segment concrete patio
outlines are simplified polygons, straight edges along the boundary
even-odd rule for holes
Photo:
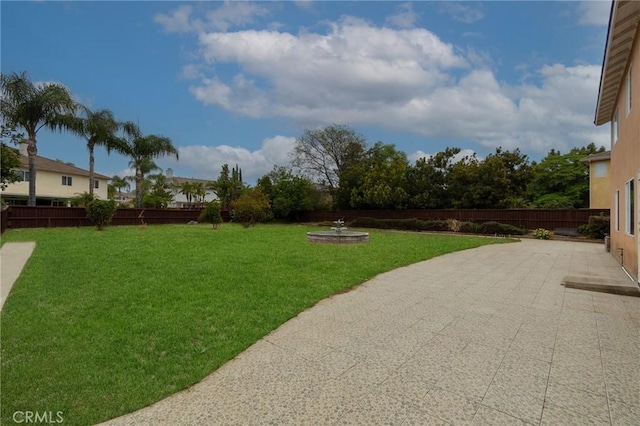
[[[601,425],[640,425],[640,298],[567,288],[561,284],[567,276],[587,277],[602,282],[620,283],[628,279],[603,245],[571,242],[526,240],[518,243],[488,246],[436,258],[380,275],[352,291],[326,299],[279,328],[196,385],[142,410],[110,421],[106,425],[174,424],[240,424],[349,424],[456,425],[460,424]]]

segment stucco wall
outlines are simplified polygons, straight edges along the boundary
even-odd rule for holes
[[[638,278],[638,221],[640,210],[639,196],[640,192],[640,183],[638,179],[638,172],[640,168],[640,95],[640,53],[639,30],[637,30],[630,60],[624,75],[617,102],[619,126],[619,137],[617,143],[612,141],[611,158],[611,201],[612,205],[611,238],[612,253],[621,260],[621,248],[625,254],[622,259],[624,266]],[[629,235],[625,230],[625,220],[628,208],[625,198],[625,184],[632,179],[635,183],[635,204],[634,235]],[[632,63],[633,102],[631,111],[627,115],[627,81],[626,77],[629,67]],[[619,190],[619,230],[615,230],[615,221],[613,216],[615,211],[615,192]]]
[[[45,171],[37,171],[36,178],[36,197],[55,198],[66,199],[74,197],[81,193],[89,191],[89,178],[84,176],[68,175],[72,177],[72,185],[68,186],[62,185],[62,174]],[[29,190],[29,183],[25,181],[9,185],[2,194],[4,197],[13,196],[28,196]],[[104,179],[98,179],[100,188],[94,189],[94,194],[101,199],[107,199],[107,181]]]
[[[611,183],[611,173],[610,160],[595,162],[590,162],[590,209],[610,209],[612,204],[610,195]],[[596,164],[603,164],[606,168],[607,171],[606,176],[596,176]]]

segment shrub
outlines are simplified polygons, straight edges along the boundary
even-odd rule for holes
[[[232,203],[232,217],[234,221],[242,224],[243,226],[248,227],[256,223],[266,221],[271,219],[269,199],[259,188],[249,188],[239,198]]]
[[[527,231],[524,229],[508,224],[501,223],[493,221],[489,221],[481,224],[478,228],[479,233],[488,235],[492,234],[509,235],[524,235]]]
[[[475,223],[471,222],[461,222],[460,224],[459,231],[465,233],[470,233],[474,234],[476,233],[480,233],[480,224]]]
[[[223,222],[221,215],[221,210],[220,205],[217,201],[213,201],[206,204],[200,215],[197,221],[205,223],[211,223],[216,230],[219,224]]]
[[[550,239],[552,234],[552,232],[542,228],[539,228],[534,231],[534,235],[537,239],[546,240]]]
[[[349,223],[349,227],[368,228],[389,229],[389,226],[382,220],[369,217],[360,217],[355,219]]]
[[[610,233],[610,217],[603,214],[596,216],[590,216],[588,222],[587,229],[587,233],[590,238],[602,239]]]
[[[446,222],[448,227],[450,231],[457,232],[459,232],[461,228],[462,224],[462,222],[455,219],[448,219]]]
[[[113,200],[93,200],[86,205],[87,217],[92,224],[96,226],[98,230],[101,230],[110,223],[117,209],[117,203]]]

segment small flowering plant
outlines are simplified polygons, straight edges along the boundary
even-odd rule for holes
[[[534,231],[534,235],[537,239],[546,240],[550,239],[552,232],[542,228],[539,228]]]

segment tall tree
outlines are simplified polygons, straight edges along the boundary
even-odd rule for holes
[[[119,176],[118,175],[114,175],[111,179],[111,186],[117,191],[119,196],[122,197],[122,190],[126,188],[130,188],[130,185],[127,179]]]
[[[111,111],[107,109],[102,109],[94,112],[82,105],[78,105],[81,115],[70,118],[67,124],[72,131],[87,141],[87,147],[89,151],[89,194],[94,195],[94,178],[95,174],[94,169],[94,151],[96,146],[104,146],[109,154],[113,149],[120,150],[119,145],[123,142],[116,134],[121,127],[126,131],[132,130],[129,126],[125,127],[123,123],[116,121]]]
[[[0,75],[0,86],[2,93],[0,101],[0,112],[5,123],[24,129],[27,135],[27,147],[29,170],[29,192],[28,205],[32,206],[36,205],[36,171],[35,158],[37,154],[37,133],[44,127],[54,130],[68,129],[68,117],[74,114],[76,105],[69,90],[65,86],[55,83],[48,83],[34,84],[25,72],[20,74],[14,73]]]
[[[546,157],[533,167],[533,178],[528,190],[529,197],[533,200],[535,206],[541,208],[585,208],[589,206],[589,166],[581,161],[585,156],[605,151],[604,147],[597,148],[593,142],[584,147],[573,148],[566,154],[562,154],[558,151],[551,150]]]
[[[284,167],[280,166],[274,166],[274,169],[269,173],[258,179],[256,187],[258,189],[268,197],[274,217],[281,219],[297,219],[302,212],[312,210],[314,206],[314,195],[315,190],[312,182],[308,179],[301,176],[295,175]]]
[[[0,160],[1,164],[0,177],[0,189],[3,190],[10,184],[21,180],[21,176],[15,171],[21,167],[20,157],[18,150],[9,146],[9,144],[17,145],[23,138],[23,135],[19,133],[15,130],[15,126],[11,126],[6,124],[2,124],[0,132],[1,147]]]
[[[460,148],[453,148],[447,147],[445,150],[437,153],[428,158],[421,158],[417,160],[415,166],[411,167],[408,172],[408,187],[407,191],[410,199],[409,204],[411,208],[440,209],[451,208],[452,204],[451,195],[448,189],[448,175],[455,162],[455,157],[461,152]]]
[[[377,142],[367,153],[362,184],[359,188],[353,188],[351,196],[351,206],[355,208],[392,209],[401,209],[406,208],[409,200],[406,190],[407,186],[407,175],[409,166],[405,152],[396,150],[395,145]]]
[[[354,131],[345,125],[334,124],[322,129],[306,129],[303,135],[296,140],[292,154],[292,163],[295,168],[306,174],[311,178],[329,186],[330,190],[333,196],[339,185],[340,175],[350,164],[348,160],[353,157],[351,153],[356,150],[364,151],[366,147],[365,139]]]
[[[192,207],[193,189],[194,191],[193,184],[193,183],[189,181],[185,181],[180,187],[180,193],[184,194],[187,200],[189,207]]]
[[[143,136],[136,127],[130,127],[121,144],[116,149],[121,153],[131,158],[129,165],[135,169],[135,173],[134,177],[136,186],[136,208],[140,208],[142,204],[142,197],[143,193],[142,189],[143,173],[144,169],[149,167],[150,163],[153,164],[153,159],[162,157],[168,155],[174,155],[177,160],[179,158],[179,154],[169,138],[155,135],[151,135]],[[125,126],[132,126],[130,123]]]

